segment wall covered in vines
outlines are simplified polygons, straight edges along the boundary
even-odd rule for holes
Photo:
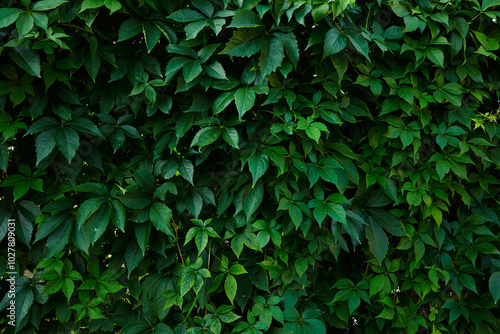
[[[0,322],[1,333],[242,333],[246,334],[407,333],[500,333],[500,260],[499,256],[500,128],[498,124],[500,91],[500,0],[423,0],[311,0],[307,1],[227,0],[0,0],[0,271],[1,275]],[[8,310],[15,301],[14,317]]]

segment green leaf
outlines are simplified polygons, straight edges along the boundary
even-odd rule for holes
[[[67,0],[44,0],[36,2],[31,9],[35,11],[45,11],[54,9],[58,7],[67,2],[69,1]]]
[[[375,256],[380,266],[388,250],[388,240],[387,236],[380,225],[373,219],[369,218],[369,225],[365,228],[367,239],[368,237],[368,242],[370,250]]]
[[[7,7],[5,8],[0,8],[0,28],[3,28],[8,26],[12,24],[17,20],[20,15],[20,14],[26,12],[21,9],[17,8],[11,8]]]
[[[118,42],[124,41],[133,37],[142,32],[142,26],[143,26],[142,22],[134,19],[131,19],[124,21],[121,25],[118,32]]]
[[[56,145],[56,141],[55,136],[56,130],[57,129],[53,128],[43,132],[37,136],[36,142],[35,144],[36,148],[37,160],[36,165],[38,166],[40,162],[48,156],[54,149]]]
[[[61,290],[62,290],[68,301],[69,302],[74,290],[74,282],[69,278],[67,277],[63,279],[62,284]]]
[[[218,79],[228,80],[224,69],[221,64],[217,61],[214,61],[207,65],[203,65],[206,72],[209,76],[213,78]]]
[[[252,156],[248,162],[250,172],[252,175],[252,179],[253,181],[252,186],[253,188],[260,177],[262,177],[267,170],[269,166],[269,157],[265,154],[262,152],[260,152]]]
[[[172,19],[179,22],[189,22],[201,20],[206,18],[205,16],[197,11],[188,9],[184,9],[186,10],[181,10],[174,13],[167,17],[170,19]]]
[[[234,276],[228,273],[224,284],[224,288],[227,296],[231,303],[232,304],[234,305],[234,300],[236,295],[237,287],[237,282]]]
[[[222,131],[222,136],[225,141],[231,146],[237,149],[239,148],[238,143],[239,145],[239,137],[238,133],[235,128],[230,128],[224,127]]]
[[[289,214],[292,220],[296,227],[297,228],[299,228],[302,222],[302,216],[303,218],[302,212],[298,206],[292,203],[288,209]]]
[[[500,0],[483,0],[481,4],[481,8],[483,12],[484,11],[489,8],[495,6],[500,6]]]
[[[47,247],[47,257],[49,258],[62,251],[69,241],[74,223],[70,218],[68,218],[53,232],[52,232],[48,238],[45,246]]]
[[[179,167],[179,171],[182,177],[193,185],[194,185],[193,181],[194,171],[194,167],[192,163],[189,159],[182,159],[180,162]]]
[[[315,24],[319,21],[326,16],[330,8],[329,4],[325,3],[323,4],[314,6],[311,12],[312,18],[313,16],[314,24]]]
[[[256,96],[255,91],[252,87],[242,87],[244,88],[239,88],[235,93],[235,101],[238,112],[239,118],[241,119],[246,112],[251,109],[254,105]]]
[[[149,214],[151,222],[152,222],[155,228],[164,233],[168,235],[174,236],[173,231],[171,227],[170,222],[172,218],[172,213],[171,209],[166,206],[165,204],[157,202],[153,202],[151,206]]]
[[[250,185],[244,190],[242,198],[243,208],[248,220],[251,215],[255,212],[262,202],[264,195],[264,188],[262,183],[260,183],[255,186]]]
[[[142,260],[143,259],[143,255],[141,250],[135,238],[134,238],[128,242],[125,250],[124,257],[127,269],[128,269],[128,276],[129,278],[132,271],[133,271]]]
[[[84,0],[81,5],[80,9],[80,13],[88,9],[92,9],[102,7],[100,6],[104,6],[105,0]]]
[[[118,196],[118,198],[124,205],[133,209],[142,209],[151,203],[152,199],[150,194],[138,189],[133,189],[128,191],[123,195]]]
[[[258,52],[261,48],[263,35],[261,30],[257,28],[243,28],[235,31],[232,38],[229,41],[224,49],[219,53],[226,54],[230,56],[249,57],[253,55]]]
[[[443,160],[439,160],[436,164],[436,169],[439,176],[441,180],[442,180],[447,173],[449,173],[451,166],[450,162],[448,160],[442,159]]]
[[[280,40],[284,47],[287,55],[294,66],[296,66],[299,60],[300,54],[297,40],[293,32],[287,33],[288,34],[282,33],[277,32],[273,35]]]
[[[191,144],[191,147],[198,145],[201,149],[201,147],[209,145],[216,141],[220,136],[222,134],[222,130],[218,127],[206,127],[197,132]]]
[[[301,276],[305,273],[308,268],[308,263],[307,259],[303,256],[299,256],[295,261],[295,267],[299,276]]]
[[[41,77],[40,72],[40,59],[39,54],[35,51],[27,47],[23,44],[21,44],[13,48],[9,48],[7,49],[10,56],[14,62],[29,74],[37,77]]]
[[[0,170],[6,170],[7,168],[8,161],[9,157],[9,155],[7,147],[3,144],[0,143]]]
[[[146,249],[150,239],[151,231],[151,224],[145,223],[139,223],[135,225],[134,233],[138,244],[141,249],[143,257],[145,255]]]
[[[428,59],[435,64],[441,67],[445,66],[444,65],[444,56],[443,52],[439,49],[434,47],[428,47],[425,52]]]
[[[228,28],[253,28],[263,26],[262,22],[258,14],[253,11],[247,10],[239,10],[234,16]]]
[[[234,99],[234,91],[229,91],[231,92],[225,92],[221,94],[215,99],[213,103],[212,108],[214,114],[217,114],[223,111]]]
[[[284,49],[283,45],[279,39],[274,37],[269,38],[264,38],[261,49],[261,55],[259,61],[259,65],[261,72],[261,76],[264,77],[270,74],[275,71],[281,65],[284,58]]]
[[[372,296],[376,294],[382,290],[384,288],[386,281],[387,276],[382,274],[374,277],[370,280],[370,284],[369,286],[370,292],[370,296]]]
[[[34,293],[32,289],[28,283],[27,285],[23,286],[15,293],[16,317],[16,321],[23,321],[23,320],[31,309],[34,301]]]
[[[115,0],[105,0],[104,3],[107,9],[108,8],[110,10],[110,14],[112,14],[117,11],[121,9],[122,7],[122,6],[119,1]]]
[[[207,26],[207,20],[200,20],[187,24],[185,27],[186,36],[188,40],[196,38],[200,31]]]
[[[21,180],[23,181],[18,182],[14,189],[14,193],[13,191],[14,197],[14,201],[16,201],[24,195],[25,195],[30,188],[30,181],[28,180]]]
[[[159,29],[153,23],[145,22],[143,25],[143,32],[145,41],[147,48],[148,53],[150,53],[155,46],[159,41],[161,36],[161,33]]]
[[[489,279],[489,290],[492,296],[495,303],[500,299],[500,272],[497,271],[492,274]]]
[[[389,233],[393,235],[400,236],[406,236],[408,235],[403,226],[401,221],[397,218],[391,214],[384,210],[380,209],[369,209],[365,211],[370,213],[375,220]]]
[[[86,228],[92,244],[94,244],[102,235],[106,230],[108,225],[111,218],[111,209],[109,205],[102,205],[97,211],[88,218]]]
[[[347,32],[350,41],[357,51],[361,54],[369,61],[370,61],[369,52],[369,46],[367,41],[359,33],[355,32]]]
[[[344,209],[341,205],[332,203],[327,203],[328,211],[328,215],[335,220],[339,221],[345,225],[346,223],[347,225],[346,217],[346,213]]]
[[[183,64],[183,72],[186,83],[190,82],[200,75],[202,71],[202,67],[200,61],[198,60],[189,60]]]
[[[322,60],[329,56],[337,53],[341,51],[346,47],[347,43],[347,39],[344,33],[342,33],[338,28],[334,27],[329,29],[325,36],[324,45],[324,50]]]
[[[240,275],[248,272],[246,270],[241,264],[236,263],[232,265],[229,270],[230,274],[235,275]]]
[[[70,127],[62,126],[56,130],[55,135],[55,139],[58,146],[62,153],[70,164],[73,159],[79,146],[79,138],[78,134],[75,130]]]
[[[90,319],[95,319],[93,320],[100,319],[106,319],[106,318],[97,307],[91,307],[87,308],[87,311]]]
[[[55,229],[61,225],[63,221],[67,218],[67,214],[56,214],[58,215],[51,216],[41,223],[38,228],[35,237],[34,243],[46,237],[52,233]]]
[[[193,271],[188,269],[184,269],[181,273],[181,276],[179,280],[180,294],[182,298],[193,286],[195,282],[196,276]]]
[[[32,15],[27,13],[22,13],[19,17],[16,22],[16,28],[18,31],[19,36],[22,37],[31,31],[33,27],[34,23],[34,19]]]

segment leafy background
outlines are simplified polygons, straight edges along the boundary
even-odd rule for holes
[[[7,219],[16,219],[17,259],[16,328],[7,327],[4,316],[0,320],[5,333],[121,332],[126,333],[411,333],[498,333],[500,325],[499,201],[500,131],[498,124],[500,89],[498,0],[468,1],[367,1],[163,0],[0,0],[0,167],[2,175],[0,211],[1,273],[7,272]],[[10,301],[6,295],[0,303],[2,313]],[[9,283],[2,279],[3,292]]]

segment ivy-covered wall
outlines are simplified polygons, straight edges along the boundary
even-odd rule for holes
[[[242,333],[246,334],[407,333],[500,333],[499,189],[500,147],[499,105],[500,93],[500,0],[423,0],[311,0],[307,1],[261,0],[0,0],[0,265],[1,281],[0,321],[1,333]],[[9,317],[13,299],[16,315]]]

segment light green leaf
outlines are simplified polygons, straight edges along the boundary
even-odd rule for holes
[[[444,56],[443,52],[439,49],[435,47],[428,47],[425,52],[428,59],[435,64],[441,67],[445,66],[444,65]]]
[[[22,37],[31,31],[33,27],[34,23],[34,19],[32,15],[27,13],[22,13],[19,17],[16,22],[16,28],[20,37]]]
[[[344,33],[342,33],[338,28],[334,27],[329,29],[325,36],[324,46],[324,50],[322,60],[329,56],[337,53],[341,51],[346,47],[347,43],[347,39]]]
[[[8,7],[4,8],[0,8],[0,28],[3,28],[8,26],[14,23],[18,18],[21,13],[26,12],[21,9],[17,8],[11,8]]]
[[[229,91],[231,92],[225,92],[221,94],[215,99],[213,103],[212,108],[214,114],[217,114],[224,110],[234,99],[234,91]]]
[[[54,9],[58,7],[67,2],[69,1],[67,0],[44,0],[36,2],[31,9],[34,11],[45,11]]]
[[[239,148],[238,143],[239,145],[239,136],[237,131],[233,128],[224,127],[222,132],[222,136],[225,141],[231,146],[237,149]]]
[[[222,130],[218,127],[205,127],[197,132],[191,144],[191,147],[198,145],[201,149],[201,147],[209,145],[216,141],[220,136],[222,134]]]
[[[67,277],[63,279],[62,284],[61,290],[62,290],[68,301],[69,302],[74,290],[74,282],[69,278]]]
[[[81,5],[80,9],[80,13],[88,9],[92,9],[102,7],[100,6],[104,6],[105,0],[84,0]]]
[[[238,113],[240,120],[246,112],[251,109],[254,105],[256,96],[255,91],[252,87],[243,87],[238,89],[235,93],[235,101],[238,112]]]
[[[13,191],[14,197],[14,201],[16,201],[24,195],[26,194],[26,193],[30,188],[30,181],[25,179],[18,182],[14,189],[14,193]]]
[[[261,151],[253,156],[252,156],[248,162],[250,172],[252,175],[252,181],[253,179],[252,188],[256,183],[260,177],[264,175],[264,174],[267,170],[269,166],[269,157]]]
[[[307,271],[308,267],[308,263],[307,259],[303,256],[299,256],[295,261],[295,269],[296,269],[299,276],[301,276]]]
[[[110,10],[110,14],[112,14],[117,11],[121,9],[122,7],[121,3],[119,1],[115,0],[105,0],[104,3],[107,9],[108,8]]]
[[[225,281],[224,288],[227,296],[231,303],[232,304],[234,304],[234,299],[236,295],[237,287],[237,282],[233,275],[229,274],[228,274]]]

